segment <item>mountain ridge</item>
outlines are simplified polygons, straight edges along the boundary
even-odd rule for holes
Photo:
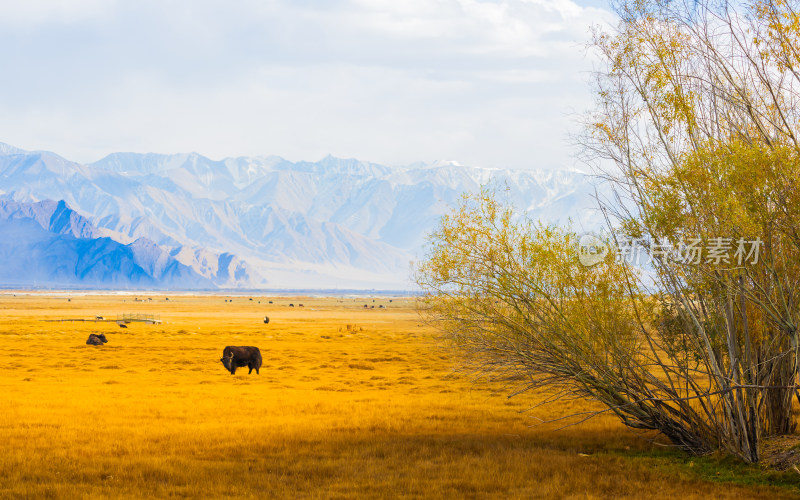
[[[532,212],[534,217],[556,222],[570,215],[590,220],[587,201],[595,188],[587,175],[573,171],[545,170],[519,171],[465,166],[451,161],[392,168],[365,161],[328,156],[317,162],[292,162],[276,156],[239,157],[212,160],[196,153],[170,155],[130,153],[114,153],[84,166],[48,152],[28,152],[0,144],[0,197],[19,202],[36,202],[47,199],[62,200],[77,213],[83,214],[99,234],[129,245],[143,237],[180,262],[221,285],[217,271],[229,277],[229,286],[292,288],[379,288],[409,288],[409,262],[421,255],[427,233],[437,224],[440,217],[458,203],[463,192],[475,192],[488,182],[503,187],[504,196],[516,206]],[[352,284],[343,283],[343,276],[352,278]],[[229,271],[225,262],[236,263]],[[236,280],[245,273],[249,280]]]

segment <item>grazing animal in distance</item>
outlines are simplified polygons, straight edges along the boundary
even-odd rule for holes
[[[295,304],[291,303],[290,302],[289,307],[294,307],[294,305]]]
[[[98,334],[90,334],[86,342],[87,345],[102,345],[108,342],[104,334],[96,335]]]
[[[122,328],[128,328],[128,326],[127,325],[123,323],[119,323],[119,327]]]
[[[268,324],[270,320],[269,319],[266,315],[263,320],[264,324]]]
[[[252,373],[254,368],[259,375],[259,370],[262,364],[262,358],[259,348],[252,346],[226,346],[223,351],[223,355],[220,360],[228,371],[233,375],[235,374],[237,367],[242,367],[247,366],[249,369],[248,375]]]

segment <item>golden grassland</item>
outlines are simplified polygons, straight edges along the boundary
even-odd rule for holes
[[[503,385],[475,381],[454,371],[455,362],[428,327],[422,325],[409,300],[263,297],[183,296],[139,295],[153,299],[138,303],[132,295],[0,294],[0,498],[348,498],[352,497],[535,498],[790,498],[800,494],[798,475],[744,466],[723,458],[694,458],[661,449],[606,415],[560,431],[534,422],[592,408],[588,403],[576,402],[524,411],[538,401],[535,394],[508,399]],[[225,345],[256,345],[265,360],[259,376],[242,367],[232,377],[218,361]],[[162,325],[131,324],[124,330],[112,322],[47,322],[43,319],[114,317],[119,313],[160,313]],[[89,333],[106,333],[110,343],[97,347],[84,345]]]

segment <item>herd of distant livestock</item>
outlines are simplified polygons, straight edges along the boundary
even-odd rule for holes
[[[223,355],[220,360],[228,371],[234,376],[237,368],[245,366],[249,368],[248,375],[254,370],[259,374],[259,370],[262,365],[262,357],[259,348],[254,346],[226,346],[223,351]],[[86,342],[87,345],[99,346],[109,342],[104,334],[90,334]],[[268,324],[270,320],[268,316],[264,316],[263,324]],[[124,323],[119,323],[120,328],[128,328]],[[103,316],[96,316],[96,320],[103,320]],[[303,303],[299,303],[297,307],[304,307]],[[293,303],[289,303],[289,307],[295,307]],[[368,304],[364,304],[364,308],[368,308]],[[382,304],[378,308],[385,308]],[[226,303],[230,299],[225,299]],[[269,304],[274,303],[269,300]],[[371,308],[376,308],[373,304]],[[389,302],[393,302],[390,298]]]

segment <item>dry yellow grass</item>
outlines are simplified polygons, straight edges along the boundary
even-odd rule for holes
[[[0,498],[265,498],[436,497],[459,498],[643,498],[789,498],[792,489],[707,482],[691,474],[689,465],[676,469],[653,467],[653,460],[637,457],[652,447],[609,416],[561,431],[532,426],[531,416],[554,417],[565,408],[547,408],[519,414],[534,401],[532,397],[506,398],[500,386],[475,383],[453,372],[453,361],[438,347],[432,332],[422,325],[406,300],[254,297],[202,297],[147,295],[153,301],[134,302],[134,296],[57,296],[0,294]],[[257,345],[265,360],[259,376],[242,368],[232,377],[218,361],[225,345]],[[43,322],[47,319],[113,317],[120,313],[160,313],[163,325],[132,324],[126,331],[113,323]],[[90,333],[106,333],[110,343],[99,348],[83,344]]]

